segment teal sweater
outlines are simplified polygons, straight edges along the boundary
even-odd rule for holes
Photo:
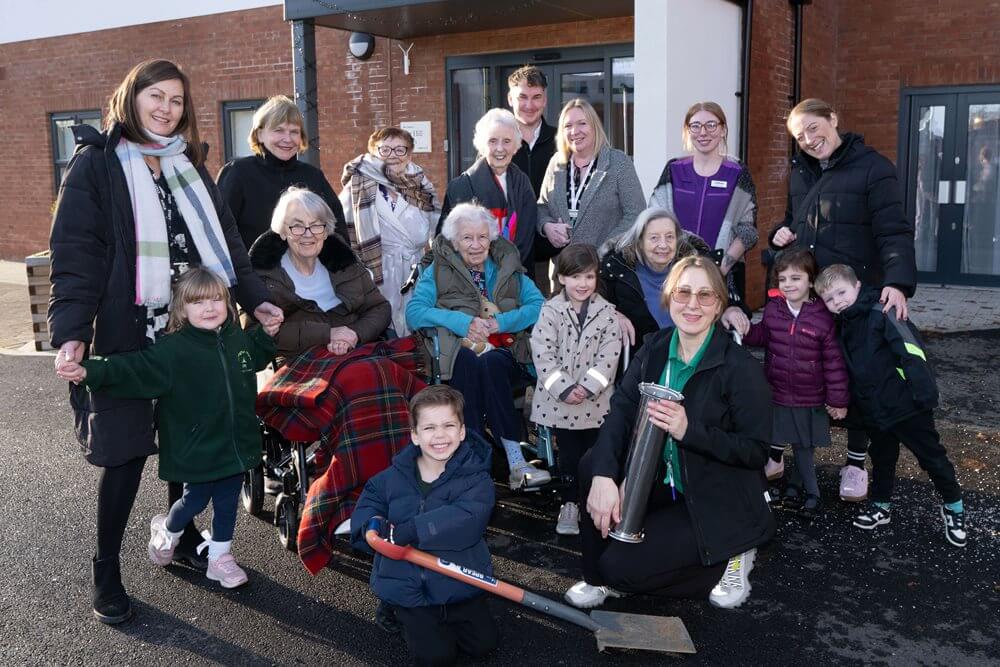
[[[258,465],[261,459],[261,442],[255,410],[256,372],[266,366],[275,354],[274,342],[260,327],[246,333],[234,322],[228,322],[217,332],[186,326],[178,332],[164,336],[153,345],[143,350],[106,357],[93,357],[82,362],[88,373],[84,383],[88,390],[100,390],[115,398],[157,398],[157,425],[160,450],[159,477],[168,481],[196,483],[212,481],[235,475]]]

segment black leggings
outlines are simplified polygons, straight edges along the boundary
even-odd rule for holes
[[[568,484],[562,492],[562,501],[578,503],[579,499],[579,484],[577,480],[579,464],[582,457],[595,443],[599,432],[598,428],[591,429],[573,430],[558,428],[552,429],[558,449],[558,466],[560,474],[567,479]]]

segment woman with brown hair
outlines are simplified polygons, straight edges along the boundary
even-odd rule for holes
[[[191,266],[202,266],[221,276],[238,302],[265,324],[282,321],[281,311],[268,302],[269,296],[260,278],[254,274],[234,221],[205,167],[189,79],[173,62],[152,59],[134,67],[112,95],[103,134],[84,124],[74,128],[77,149],[60,189],[51,234],[52,289],[48,317],[52,346],[57,349],[56,370],[90,355],[132,351],[148,347],[166,331],[172,284]],[[121,582],[119,556],[124,531],[135,499],[146,458],[155,453],[153,407],[151,400],[114,399],[103,392],[70,385],[70,401],[74,411],[77,435],[88,462],[102,468],[97,501],[97,547],[93,562],[93,612],[100,621],[113,624],[127,620],[133,610]],[[202,537],[190,523],[173,557],[205,570],[208,561],[194,551]],[[182,496],[182,485],[169,484],[170,504]]]

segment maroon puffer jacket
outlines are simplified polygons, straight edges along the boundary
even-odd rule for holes
[[[769,300],[765,307],[762,322],[753,324],[743,340],[744,345],[766,348],[765,373],[772,388],[774,404],[790,407],[813,407],[827,405],[834,407],[847,407],[849,403],[848,375],[836,336],[834,320],[822,302],[815,300],[804,303],[797,319],[793,317],[784,298],[780,296]]]

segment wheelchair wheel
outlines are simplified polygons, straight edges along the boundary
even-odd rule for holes
[[[274,517],[274,521],[278,531],[279,541],[285,549],[293,552],[297,551],[296,539],[299,526],[298,505],[294,499],[282,493],[277,496]]]
[[[251,515],[255,516],[259,515],[262,510],[264,497],[264,478],[262,466],[259,465],[245,472],[241,493],[241,501],[245,511]]]

